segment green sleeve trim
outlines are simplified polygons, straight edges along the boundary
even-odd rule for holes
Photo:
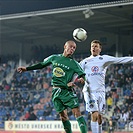
[[[44,68],[44,66],[40,61],[40,63],[27,67],[26,68],[27,71],[32,70],[40,69]]]

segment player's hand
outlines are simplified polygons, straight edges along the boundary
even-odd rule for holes
[[[73,87],[76,86],[74,82],[70,82],[66,85],[69,87]]]
[[[77,79],[73,82],[70,82],[66,85],[69,87],[81,86],[80,85],[80,84],[84,85],[85,82],[84,77],[83,79],[82,77]]]
[[[26,71],[26,67],[18,67],[17,70],[17,72],[21,73],[25,71]]]
[[[84,78],[80,77],[82,78],[79,78],[75,81],[81,83],[82,84],[86,83],[85,82]]]

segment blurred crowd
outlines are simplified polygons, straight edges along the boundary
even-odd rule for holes
[[[0,128],[4,128],[4,121],[13,120],[13,121],[20,120],[60,120],[58,115],[53,107],[53,104],[51,100],[51,91],[52,93],[51,79],[52,73],[51,66],[45,68],[41,70],[30,71],[20,74],[16,72],[17,64],[15,60],[4,62],[0,63],[0,82],[1,80],[0,87]],[[111,118],[104,118],[103,126],[107,127],[107,124],[109,124],[109,120],[114,121],[113,126],[114,128],[125,129],[127,123],[133,120],[133,68],[133,64],[129,64],[125,65],[111,65],[108,69],[106,76],[106,92],[107,112],[105,113],[111,112]],[[75,87],[75,90],[79,99],[80,105],[80,109],[86,120],[89,124],[88,118],[90,117],[85,110],[85,105],[82,92],[82,88],[78,87]],[[68,112],[70,120],[75,120],[74,115],[73,117],[72,113],[70,109]],[[38,61],[31,61],[30,66]],[[11,77],[8,75],[12,75]]]

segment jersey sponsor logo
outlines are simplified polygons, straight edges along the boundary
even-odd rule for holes
[[[99,70],[98,66],[94,66],[91,68],[92,72],[97,73]]]
[[[65,73],[61,68],[57,67],[53,69],[53,75],[57,77],[61,77],[65,76]]]
[[[97,75],[103,76],[105,74],[101,73],[92,73],[87,75],[89,76],[87,77]]]
[[[103,77],[104,77],[104,73],[100,73],[99,71],[99,67],[97,66],[93,66],[91,69],[92,73],[88,73],[87,75],[89,76],[87,77],[92,76],[99,75]]]
[[[70,69],[69,66],[67,66],[63,64],[59,63],[54,63],[53,65],[58,67],[62,67],[68,69],[69,70]]]

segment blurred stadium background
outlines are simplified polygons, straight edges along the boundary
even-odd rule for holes
[[[78,47],[74,57],[78,62],[85,57],[90,55],[89,49],[90,47],[90,42],[94,39],[99,39],[103,44],[103,55],[104,53],[116,56],[133,56],[133,0],[87,0],[79,1],[75,0],[71,1],[59,0],[43,0],[45,1],[33,0],[26,1],[20,0],[0,0],[0,128],[2,133],[5,129],[5,122],[12,121],[55,121],[60,119],[54,109],[51,100],[51,92],[52,88],[50,84],[51,76],[52,75],[51,66],[41,70],[27,72],[20,75],[16,72],[16,68],[20,65],[30,65],[43,60],[43,59],[51,54],[62,52],[65,41],[72,39],[72,33],[75,28],[80,27],[86,29],[88,33],[88,37],[86,41],[81,43],[77,43]],[[126,65],[111,65],[108,69],[106,77],[106,91],[107,111],[104,117],[103,126],[103,131],[108,132],[109,122],[113,120],[114,132],[132,132],[133,130],[133,64]],[[82,92],[82,88],[75,88],[80,102],[80,109],[86,120],[88,125],[89,125],[90,115],[86,112]],[[70,110],[69,113],[70,120],[74,121],[75,120]],[[88,126],[88,131],[90,131],[90,127]]]

